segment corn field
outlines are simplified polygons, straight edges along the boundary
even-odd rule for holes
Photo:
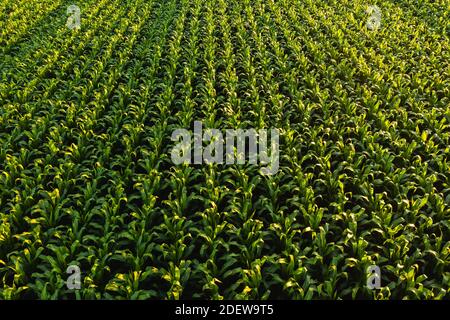
[[[21,299],[334,299],[450,299],[450,4],[449,0],[63,0],[0,0],[0,300]],[[170,157],[175,143],[170,137],[177,128],[191,129],[195,121],[201,121],[204,128],[255,130],[275,128],[279,130],[279,168],[274,174],[264,175],[255,163],[174,163]],[[378,266],[380,287],[368,287],[368,267]],[[80,272],[76,290],[68,285],[69,269]]]

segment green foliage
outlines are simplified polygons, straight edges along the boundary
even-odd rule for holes
[[[312,0],[94,0],[77,1],[82,13],[80,31],[66,28],[66,10],[72,1],[4,0],[0,5],[7,18],[0,21],[0,299],[449,299],[450,293],[450,54],[448,1],[376,1],[384,17],[378,30],[366,28],[368,3],[362,1]],[[195,119],[210,128],[278,128],[280,132],[280,170],[273,176],[262,176],[255,165],[174,165],[170,159],[172,130],[191,127]],[[366,287],[366,269],[373,264],[381,268],[381,289],[372,291]],[[66,285],[68,265],[80,266],[81,290],[69,290]]]

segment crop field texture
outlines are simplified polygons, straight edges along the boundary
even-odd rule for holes
[[[0,299],[450,299],[450,2],[446,0],[355,0],[0,0]],[[171,135],[178,128],[192,130],[195,121],[201,121],[205,129],[279,129],[279,169],[272,175],[263,175],[258,164],[174,163],[170,154],[176,144]],[[80,28],[67,28],[68,8],[71,4],[80,7]],[[367,286],[367,267],[379,266],[381,287],[373,289]],[[81,271],[81,287],[74,291],[66,285],[71,265]],[[379,14],[382,22],[371,29],[372,14]],[[380,13],[367,9],[376,5]]]

